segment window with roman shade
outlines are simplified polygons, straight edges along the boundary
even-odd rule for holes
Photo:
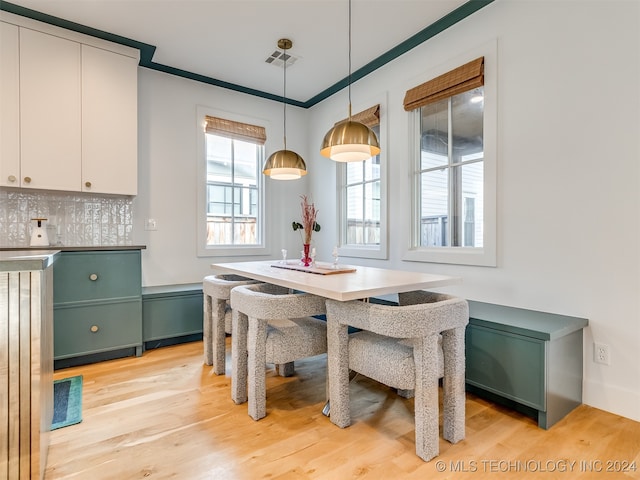
[[[264,145],[266,141],[266,131],[264,127],[249,124],[212,116],[205,116],[205,132],[211,134],[252,143],[260,145]]]
[[[263,209],[264,207],[261,169],[264,159],[264,147],[266,140],[266,130],[264,126],[204,113],[201,117],[202,147],[202,182],[204,186],[202,194],[202,226],[199,226],[199,253],[203,255],[256,254],[264,247]]]
[[[484,86],[484,57],[480,57],[470,62],[411,89],[406,92],[404,100],[404,110],[411,111],[473,89]]]
[[[489,214],[491,225],[487,229],[487,190],[489,182],[495,190],[494,179],[488,182],[486,176],[485,133],[485,56],[480,56],[406,91],[403,103],[405,111],[411,112],[414,123],[416,154],[412,161],[413,183],[412,236],[409,250],[404,259],[411,260],[486,265],[495,264],[495,251],[494,234],[486,232],[495,230],[494,213]],[[494,201],[495,193],[489,192],[490,210],[495,210]],[[495,172],[495,158],[492,158],[490,171]]]
[[[337,165],[338,174],[339,200],[339,210],[340,252],[341,256],[350,256],[368,258],[386,258],[386,207],[385,203],[386,179],[383,157],[382,153],[362,162],[350,162]],[[380,144],[384,152],[380,123],[380,104],[376,104],[351,116],[351,120],[362,123],[373,130],[380,140]]]
[[[380,125],[380,105],[378,104],[356,114],[352,114],[351,119],[352,120],[363,124],[370,128]],[[346,118],[336,123],[336,124],[345,121],[349,119]]]

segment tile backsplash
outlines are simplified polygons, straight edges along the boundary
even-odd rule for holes
[[[77,246],[131,245],[133,228],[132,197],[126,197],[90,194],[82,194],[69,192],[29,191],[7,188],[0,188],[0,246],[9,247],[29,246],[32,226],[36,223],[31,218],[48,218],[44,224],[47,228],[50,245]]]

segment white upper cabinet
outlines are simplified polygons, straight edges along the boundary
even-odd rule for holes
[[[80,44],[66,39],[20,27],[20,104],[21,186],[29,188],[79,191],[81,182],[81,81]]]
[[[127,195],[137,195],[137,78],[138,50],[17,16],[0,12],[3,20],[0,24],[0,53],[1,57],[0,80],[0,186]]]
[[[20,185],[20,138],[19,121],[20,117],[19,106],[19,34],[17,26],[0,22],[0,152],[0,186],[12,186],[16,187]]]
[[[86,45],[82,45],[82,190],[89,192],[135,195],[137,191],[137,61],[133,58]]]

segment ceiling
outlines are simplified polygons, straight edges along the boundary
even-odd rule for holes
[[[296,61],[287,65],[287,97],[291,103],[309,107],[347,85],[349,69],[348,0],[13,0],[0,3],[2,9],[70,28],[101,36],[105,31],[145,45],[141,52],[141,65],[268,98],[281,99],[283,92],[283,67],[267,63],[266,59],[277,50],[277,39],[290,38],[294,45],[288,52]],[[351,62],[352,82],[494,0],[352,0]]]

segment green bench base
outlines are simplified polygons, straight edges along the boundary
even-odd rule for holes
[[[540,312],[473,301],[469,301],[470,319],[466,334],[466,376],[467,390],[473,393],[515,408],[521,412],[534,416],[541,428],[548,429],[582,402],[583,364],[583,330],[588,324],[588,319]]]
[[[203,306],[202,283],[171,285],[148,287],[143,287],[142,292],[143,342],[145,350],[186,342],[201,340],[203,331]]]

